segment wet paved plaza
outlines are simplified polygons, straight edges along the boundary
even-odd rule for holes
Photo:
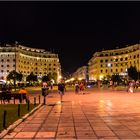
[[[140,140],[140,93],[130,93],[114,91],[102,91],[96,90],[92,92],[91,91],[86,94],[82,95],[77,95],[71,92],[66,92],[63,99],[62,103],[59,102],[59,95],[55,93],[48,96],[47,99],[47,105],[44,105],[31,116],[29,117],[17,127],[9,134],[4,137],[3,139],[34,139],[38,139],[43,140],[47,139],[51,140],[56,139],[61,140],[66,139],[70,139],[74,140],[78,139],[85,140],[91,139],[100,140],[104,139],[117,140],[119,139],[124,140]]]

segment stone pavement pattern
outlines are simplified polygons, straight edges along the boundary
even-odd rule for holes
[[[76,95],[71,92],[67,92],[64,96],[62,104],[59,103],[59,98],[58,94],[52,94],[47,98],[48,104],[43,106],[38,110],[31,116],[27,118],[27,119],[14,129],[11,133],[6,135],[3,139],[5,140],[14,139],[41,139],[39,140],[47,139],[51,140],[56,139],[61,140],[66,139],[70,139],[74,140],[79,139],[85,140],[92,139],[99,140],[97,139],[124,140],[140,140],[140,93],[130,94],[123,92],[97,91],[87,94],[83,95]]]

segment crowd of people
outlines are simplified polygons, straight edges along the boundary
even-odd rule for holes
[[[140,85],[139,81],[137,80],[138,81],[132,80],[127,81],[125,83],[127,93],[128,92],[133,93],[137,90]],[[117,82],[113,82],[111,79],[109,82],[109,86],[108,87],[113,89],[113,88],[117,86]]]
[[[81,94],[86,94],[84,93],[85,87],[85,83],[83,82],[77,83],[79,82],[75,83],[75,92],[76,94],[80,93]]]

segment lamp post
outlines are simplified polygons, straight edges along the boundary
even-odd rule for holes
[[[16,40],[15,43],[15,67],[14,80],[14,88],[16,92],[16,51],[18,50],[16,50],[18,42]]]

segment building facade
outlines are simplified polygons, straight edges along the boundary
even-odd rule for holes
[[[7,76],[12,70],[16,70],[16,72],[21,73],[22,73],[25,78],[27,76],[32,72],[39,77],[41,77],[48,74],[49,73],[53,74],[55,73],[57,77],[57,81],[58,81],[61,74],[61,66],[59,62],[58,54],[56,54],[46,51],[43,49],[39,49],[26,47],[21,45],[12,45],[6,44],[5,46],[1,46],[0,49],[0,79],[5,79],[5,81]]]
[[[88,69],[87,68],[89,67],[85,66],[83,66],[79,68],[72,74],[72,77],[75,79],[81,80],[85,80],[88,81]]]
[[[124,48],[111,50],[107,50],[99,52],[94,53],[92,58],[90,59],[88,63],[89,77],[90,80],[100,80],[104,78],[104,77],[111,76],[114,74],[117,74],[127,76],[127,69],[131,66],[132,66],[136,67],[137,71],[140,71],[140,55],[139,57],[140,51],[140,44],[136,44],[136,45],[129,46]]]

